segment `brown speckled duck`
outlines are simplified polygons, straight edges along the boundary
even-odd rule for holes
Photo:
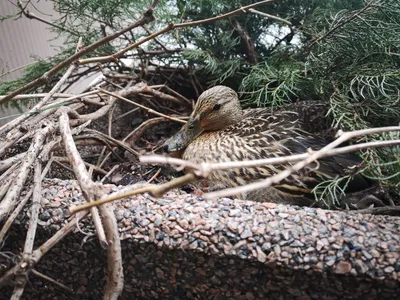
[[[179,132],[165,142],[163,149],[167,152],[183,151],[182,158],[196,163],[207,162],[222,162],[261,159],[303,153],[309,148],[317,150],[328,144],[325,140],[311,133],[315,127],[312,123],[318,118],[317,109],[314,114],[315,107],[293,106],[294,111],[283,110],[272,114],[270,109],[263,108],[242,110],[237,93],[233,90],[225,86],[215,86],[201,94],[188,121]],[[307,205],[314,203],[312,188],[322,181],[346,174],[346,169],[360,163],[358,157],[352,154],[347,154],[320,159],[318,165],[314,164],[273,187],[243,195],[238,195],[239,198],[252,200]],[[271,176],[290,166],[290,163],[279,165],[269,165],[258,167],[214,171],[206,181],[211,188],[218,189],[242,185]],[[351,190],[361,190],[369,186],[361,175],[356,175],[347,187]]]

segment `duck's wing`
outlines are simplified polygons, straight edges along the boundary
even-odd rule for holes
[[[347,192],[353,192],[363,190],[369,188],[371,185],[371,181],[359,174],[355,173],[362,161],[355,153],[346,153],[338,155],[326,157],[319,159],[317,164],[313,164],[308,167],[309,173],[313,173],[313,176],[321,177],[321,180],[332,179],[349,174],[354,173],[351,179],[347,184]],[[318,137],[312,136],[308,136],[298,140],[293,139],[284,141],[285,147],[289,148],[293,154],[305,153],[309,149],[317,151],[326,146],[328,142]]]
[[[263,114],[262,111],[255,111],[252,116],[245,119],[234,126],[225,130],[227,135],[231,137],[231,144],[234,144],[236,151],[230,151],[235,156],[233,160],[251,160],[306,153],[308,149],[319,150],[329,143],[325,140],[302,130],[298,123],[301,122],[296,112],[284,112],[273,114]],[[348,174],[348,170],[360,164],[361,160],[354,154],[351,153],[318,159],[318,163],[314,163],[306,167],[301,171],[282,182],[281,185],[300,191],[297,187],[300,187],[302,193],[310,192],[321,181],[338,177]],[[255,177],[267,177],[277,173],[291,166],[294,163],[283,163],[283,164],[250,168],[250,173]],[[350,190],[363,190],[371,185],[362,175],[354,175],[349,184]]]
[[[327,116],[329,107],[328,103],[318,101],[308,100],[306,101],[301,101],[281,106],[274,109],[270,108],[261,108],[244,110],[244,117],[264,117],[270,115],[285,115],[288,119],[293,121],[296,120],[297,127],[307,132],[330,138],[334,136],[333,130],[330,128],[331,121]]]

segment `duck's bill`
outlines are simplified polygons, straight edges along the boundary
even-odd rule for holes
[[[180,131],[166,141],[165,142],[163,147],[164,151],[168,153],[172,152],[179,151],[186,148],[195,138],[199,136],[202,132],[199,121],[195,119],[190,118],[186,124],[182,127]]]

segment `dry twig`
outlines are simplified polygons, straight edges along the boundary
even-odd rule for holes
[[[108,278],[105,293],[105,299],[117,299],[122,291],[123,285],[123,273],[120,243],[116,221],[112,211],[108,206],[101,206],[100,210],[104,223],[104,230],[101,221],[97,214],[97,210],[91,209],[92,217],[95,224],[97,233],[103,247],[107,247],[108,259]],[[63,136],[64,143],[67,155],[74,170],[75,175],[81,188],[82,194],[89,203],[100,196],[98,195],[102,192],[99,185],[94,183],[90,178],[88,173],[73,141],[72,135],[69,126],[69,122],[67,113],[63,112],[60,117],[60,131]]]
[[[94,185],[89,176],[85,167],[84,162],[81,158],[73,140],[71,131],[69,125],[69,119],[67,113],[63,112],[60,117],[59,124],[60,122],[60,132],[62,136],[64,143],[66,154],[74,171],[76,177],[79,183],[82,193],[83,197],[89,202],[93,201],[97,192],[96,190],[98,187]],[[104,249],[107,245],[107,242],[99,214],[96,208],[95,210],[91,210],[93,221],[96,227],[96,231],[101,244]]]
[[[21,192],[28,177],[30,168],[33,164],[37,157],[41,149],[48,134],[49,134],[55,130],[55,124],[51,123],[39,130],[30,146],[29,150],[27,152],[25,159],[22,164],[17,177],[15,181],[10,188],[7,194],[0,204],[0,220],[4,219],[5,216],[8,215],[17,204],[18,203],[17,199],[18,199]]]
[[[36,161],[34,168],[34,177],[33,196],[31,210],[31,215],[29,227],[25,243],[23,257],[26,260],[32,252],[34,244],[39,213],[41,194],[41,165],[39,161]],[[28,273],[20,273],[16,278],[16,284],[14,288],[13,294],[11,299],[18,299],[22,296],[27,279]]]
[[[193,181],[197,179],[196,175],[189,173],[185,175],[174,179],[170,181],[160,185],[145,185],[138,188],[137,185],[128,186],[121,190],[112,194],[103,196],[102,198],[96,201],[76,206],[72,206],[69,210],[72,215],[86,209],[120,199],[126,198],[135,195],[145,193],[149,193],[155,197],[160,197],[166,192],[172,189],[176,188],[185,184]]]

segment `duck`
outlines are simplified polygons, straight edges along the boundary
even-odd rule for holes
[[[318,101],[301,101],[297,104],[287,106],[283,109],[273,111],[267,108],[258,108],[242,109],[238,95],[233,89],[226,86],[219,85],[206,90],[200,95],[186,124],[174,135],[164,142],[163,149],[167,153],[198,164],[203,162],[212,163],[262,159],[305,153],[309,149],[318,150],[329,143],[326,139],[318,135],[318,131],[326,127],[324,115],[326,108],[325,104],[318,104]],[[350,153],[320,159],[317,163],[312,164],[278,184],[262,190],[236,195],[235,198],[263,202],[270,202],[299,205],[316,206],[316,197],[314,189],[317,185],[327,180],[331,180],[348,174],[349,170],[359,165],[362,161],[357,155]],[[278,165],[266,165],[248,168],[247,167],[214,171],[207,177],[206,182],[209,189],[216,190],[244,185],[270,177],[291,166],[291,162]],[[351,192],[366,189],[371,185],[361,174],[353,174],[345,187]]]

